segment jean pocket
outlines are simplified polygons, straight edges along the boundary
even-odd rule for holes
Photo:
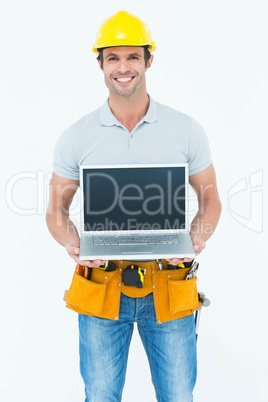
[[[73,277],[72,282],[67,295],[66,302],[93,315],[101,313],[103,307],[105,296],[107,284],[102,284],[93,282],[87,279],[75,272]]]
[[[179,312],[196,308],[198,304],[198,295],[196,283],[197,277],[196,278],[187,280],[176,280],[168,279],[168,284],[169,304],[170,312],[173,314]]]

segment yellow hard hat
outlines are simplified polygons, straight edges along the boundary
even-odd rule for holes
[[[155,42],[152,41],[151,34],[146,24],[140,19],[132,14],[125,11],[120,11],[103,22],[98,31],[95,45],[93,45],[92,51],[97,54],[99,53],[97,49],[100,48],[120,46],[142,46],[149,45],[149,51],[152,52],[156,50]]]

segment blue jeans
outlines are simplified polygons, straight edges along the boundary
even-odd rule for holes
[[[86,402],[117,402],[121,401],[122,394],[125,378],[129,348],[135,321],[137,324],[139,333],[149,360],[153,384],[155,389],[157,401],[164,402],[191,402],[196,379],[197,366],[196,361],[196,340],[194,319],[193,315],[159,324],[156,321],[153,293],[141,298],[130,298],[121,293],[119,321],[117,321],[79,314],[79,333],[80,367],[81,374],[85,384]]]

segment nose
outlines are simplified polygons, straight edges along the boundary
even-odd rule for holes
[[[120,63],[118,67],[118,71],[121,73],[124,73],[129,70],[128,64],[127,60],[120,60]]]

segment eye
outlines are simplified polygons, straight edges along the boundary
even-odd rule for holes
[[[108,58],[108,61],[115,61],[117,59],[115,57],[112,57]]]

